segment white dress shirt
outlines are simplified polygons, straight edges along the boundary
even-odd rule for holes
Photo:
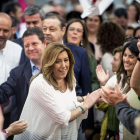
[[[1,84],[6,81],[9,76],[10,71],[14,68],[19,65],[20,58],[22,49],[21,46],[9,40],[7,40],[6,45],[1,51],[0,49],[0,84]],[[5,110],[4,112],[6,113]]]

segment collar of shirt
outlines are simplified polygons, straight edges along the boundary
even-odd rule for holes
[[[33,75],[39,74],[38,73],[40,69],[41,68],[37,67],[30,59],[31,68],[32,72],[32,76]]]
[[[6,55],[6,47],[5,47],[1,50],[0,51],[2,55]],[[5,44],[5,46],[6,46],[6,45]]]

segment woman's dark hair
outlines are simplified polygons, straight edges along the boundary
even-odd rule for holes
[[[132,77],[127,75],[127,71],[124,69],[123,58],[124,53],[127,47],[133,55],[137,57],[139,53],[139,51],[137,47],[137,42],[139,41],[135,40],[133,40],[128,42],[124,45],[124,47],[122,53],[122,60],[119,68],[117,72],[117,81],[119,84],[122,80],[121,89],[123,89],[124,88],[126,83],[127,83],[127,85],[123,92],[123,93],[127,93],[130,89],[130,78]],[[123,75],[123,77],[120,76]]]
[[[93,55],[90,45],[90,44],[87,37],[87,30],[85,24],[79,19],[73,19],[69,21],[66,27],[66,29],[64,37],[66,43],[70,43],[67,41],[67,35],[68,29],[71,24],[75,22],[78,22],[82,25],[83,29],[83,46],[81,46],[81,44],[78,45],[82,47],[84,47],[86,49],[89,57],[92,55]]]
[[[134,33],[133,36],[135,37],[137,31],[140,30],[140,26],[138,26],[138,27],[134,29]]]
[[[124,45],[123,44],[125,39],[125,35],[124,31],[119,25],[115,23],[110,21],[111,22],[105,21],[104,24],[103,22],[99,28],[97,35],[97,45],[98,43],[101,47],[103,53],[109,52],[109,53],[113,54],[113,51],[116,47]]]
[[[96,15],[99,17],[100,23],[100,25],[103,21],[103,19],[101,15]],[[85,23],[89,17],[87,17],[83,20],[85,20]]]
[[[136,10],[137,13],[135,19],[137,22],[139,19],[139,11],[136,5],[134,4],[130,4],[132,5],[128,5],[127,10],[128,10],[130,6],[134,6]]]

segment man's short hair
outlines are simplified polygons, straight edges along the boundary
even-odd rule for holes
[[[40,39],[43,43],[45,39],[44,36],[44,35],[41,29],[36,27],[29,27],[24,33],[22,37],[22,41],[23,40],[25,36],[26,37],[33,35],[37,35],[39,39],[39,41]]]
[[[65,20],[59,15],[53,12],[50,12],[45,15],[45,19],[58,19],[60,22],[61,30],[64,26],[65,28]]]
[[[119,8],[115,10],[114,15],[117,17],[123,17],[121,16],[125,17],[126,20],[127,18],[127,12],[125,8]]]
[[[16,13],[17,7],[21,7],[21,5],[17,2],[9,2],[5,5],[4,10],[4,12],[9,15],[10,13],[11,12]]]
[[[31,16],[39,13],[40,15],[41,20],[43,20],[45,16],[43,9],[40,8],[42,7],[35,5],[30,5],[32,6],[28,6],[25,10],[24,13],[24,17],[26,15]]]

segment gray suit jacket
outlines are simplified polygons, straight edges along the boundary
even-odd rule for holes
[[[117,117],[126,128],[133,134],[135,133],[135,130],[134,121],[137,116],[140,115],[140,110],[138,109],[133,108],[129,106],[126,102],[120,102],[116,104],[115,108]]]

